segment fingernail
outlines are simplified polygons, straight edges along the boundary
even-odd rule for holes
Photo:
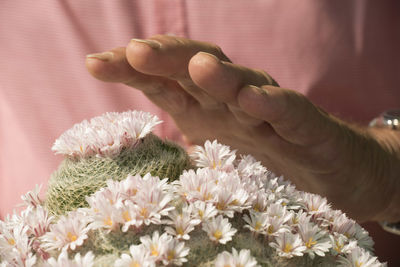
[[[114,53],[112,52],[102,52],[104,53],[99,53],[89,54],[85,57],[89,58],[93,58],[98,59],[104,61],[109,61],[113,59],[114,57]]]
[[[142,43],[149,45],[151,48],[155,49],[159,49],[161,47],[161,43],[157,41],[153,40],[136,39],[131,39],[131,41]]]
[[[254,92],[258,94],[266,95],[268,94],[267,91],[259,87],[252,85],[248,85],[249,88]]]
[[[197,53],[200,54],[201,54],[212,57],[213,58],[217,61],[219,62],[221,60],[219,58],[212,54],[205,52],[201,51]]]

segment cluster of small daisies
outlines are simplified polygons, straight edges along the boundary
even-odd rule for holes
[[[161,122],[156,116],[146,112],[140,111],[128,111],[123,113],[111,112],[93,118],[89,121],[85,120],[80,123],[76,124],[70,129],[63,133],[55,142],[52,148],[57,154],[62,154],[69,157],[86,158],[94,155],[99,156],[105,156],[112,157],[119,154],[123,148],[131,147],[135,145],[138,140],[152,131],[154,127]]]
[[[75,210],[57,218],[50,215],[39,196],[40,186],[22,197],[26,207],[23,211],[6,217],[4,221],[0,221],[0,267],[11,266],[94,266],[102,256],[115,255],[114,266],[197,266],[240,267],[265,266],[265,262],[274,257],[282,261],[298,259],[316,260],[341,266],[374,267],[386,266],[371,255],[373,241],[364,229],[340,211],[332,210],[326,199],[314,194],[297,191],[294,186],[271,173],[251,156],[239,157],[227,146],[207,141],[203,147],[197,147],[192,156],[197,168],[184,171],[178,180],[172,182],[152,175],[130,175],[123,181],[107,180],[107,186],[86,198],[89,207]],[[133,111],[120,114],[110,113],[76,125],[57,140],[53,149],[69,157],[84,158],[91,156],[116,156],[125,147],[132,147],[159,123],[157,118],[147,113]],[[200,253],[196,246],[196,242],[217,252],[211,258],[208,254],[193,258],[190,253]],[[108,246],[109,240],[117,240],[118,245]],[[271,250],[273,255],[261,254]],[[201,262],[190,261],[200,258]]]

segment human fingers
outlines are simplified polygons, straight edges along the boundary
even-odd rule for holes
[[[239,121],[245,124],[256,125],[260,124],[262,120],[257,119],[242,111],[238,104],[237,99],[238,93],[242,87],[249,84],[258,86],[272,84],[276,84],[274,80],[266,73],[260,70],[252,69],[221,60],[215,56],[211,54],[203,52],[198,53],[192,57],[189,63],[189,72],[192,79],[198,86],[208,94],[220,101],[227,104],[229,108]]]
[[[311,103],[307,98],[299,93],[294,91],[273,86],[264,86],[260,87],[252,86],[246,86],[238,92],[238,102],[240,107],[247,113],[255,117],[263,120],[269,123],[273,128],[277,134],[290,143],[302,146],[315,146],[335,141],[342,129],[346,128],[345,124]]]
[[[220,48],[215,45],[203,42],[191,40],[179,37],[161,35],[157,35],[145,40],[132,39],[127,48],[127,58],[130,65],[135,69],[143,73],[150,75],[154,75],[175,80],[205,108],[221,108],[221,104],[216,101],[205,92],[199,89],[192,81],[188,72],[188,64],[192,56],[201,51],[206,51],[225,61],[230,61],[223,53]]]
[[[107,82],[118,82],[123,83],[140,90],[154,103],[171,114],[175,114],[184,113],[188,105],[193,105],[193,100],[191,96],[181,89],[179,85],[174,81],[163,77],[144,74],[136,70],[129,65],[125,55],[126,48],[122,47],[119,47],[106,52],[93,54],[88,55],[86,59],[86,66],[89,72],[97,79]]]

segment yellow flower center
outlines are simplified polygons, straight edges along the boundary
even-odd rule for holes
[[[205,200],[209,200],[212,199],[212,195],[209,193],[207,194],[205,194],[204,197]]]
[[[222,232],[220,230],[216,230],[213,234],[213,235],[218,241],[222,236]]]
[[[130,263],[129,267],[141,267],[141,265],[136,261],[134,261]]]
[[[104,224],[110,226],[114,225],[113,224],[113,222],[110,217],[108,217],[104,220]]]
[[[175,251],[171,250],[173,251],[169,251],[168,254],[167,259],[169,260],[173,260],[175,257]]]
[[[262,226],[261,222],[257,221],[254,228],[256,230],[260,230],[261,226]]]
[[[131,221],[131,219],[130,215],[128,211],[124,211],[122,215],[123,215],[123,219],[127,222]]]
[[[177,227],[176,230],[177,234],[182,235],[184,234],[183,228],[181,227]]]
[[[14,246],[16,242],[15,241],[13,238],[11,238],[7,240],[10,245],[13,246]]]
[[[268,234],[273,234],[274,232],[274,228],[271,224],[270,226],[268,226],[267,230]]]
[[[318,211],[318,207],[315,207],[313,204],[311,207],[311,211]]]
[[[312,237],[309,238],[309,239],[305,244],[307,248],[310,248],[317,243],[317,242],[312,239]]]
[[[202,210],[198,210],[199,217],[202,219],[204,215],[204,212]]]
[[[154,246],[151,246],[151,255],[158,257],[157,256],[159,255],[158,248],[156,245],[152,245]]]
[[[216,209],[217,208],[219,210],[224,210],[226,206],[225,205],[224,203],[219,203],[221,202],[217,203]]]
[[[136,195],[138,190],[136,188],[131,190],[131,193],[134,197]]]
[[[357,261],[355,262],[356,266],[357,267],[361,267],[365,264],[362,262]]]
[[[238,205],[238,201],[239,200],[235,199],[229,204],[232,205]]]
[[[140,215],[144,217],[145,218],[149,217],[148,216],[148,210],[144,207],[143,207],[140,212]]]
[[[285,246],[283,250],[285,253],[288,253],[292,251],[293,247],[292,245],[287,243],[286,245],[285,243]]]
[[[334,248],[336,252],[341,253],[344,246],[345,245],[341,245],[338,241],[335,241],[335,247]]]
[[[77,236],[70,232],[67,233],[67,237],[71,243],[72,242],[73,242],[77,240]]]

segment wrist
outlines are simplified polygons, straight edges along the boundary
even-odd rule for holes
[[[387,186],[392,186],[392,194],[388,196],[389,201],[386,207],[379,216],[379,220],[389,222],[400,222],[400,130],[400,110],[392,110],[384,113],[380,116],[372,121],[368,130],[369,135],[375,139],[385,153],[387,159],[386,162],[386,174],[385,174]]]
[[[384,202],[381,212],[373,219],[379,221],[396,222],[400,222],[400,131],[394,131],[387,128],[377,127],[370,127],[367,131],[370,136],[378,143],[380,152],[377,151],[375,156],[377,164],[373,164],[375,169],[381,169],[381,171],[374,171],[375,175],[374,179],[376,184],[383,188],[381,198]]]

